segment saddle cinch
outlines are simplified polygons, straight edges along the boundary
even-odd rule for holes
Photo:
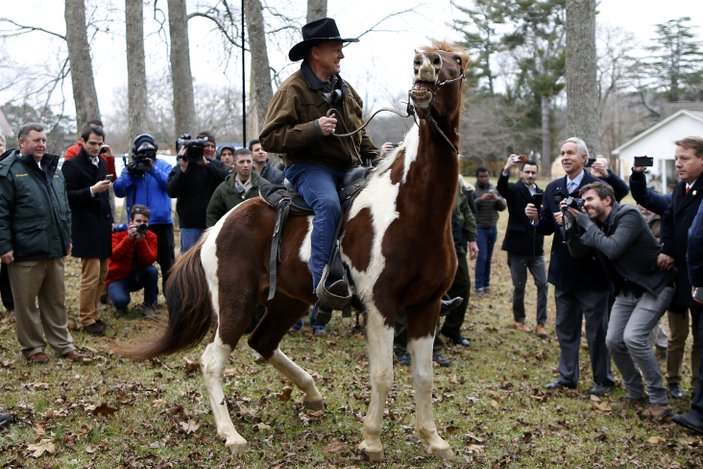
[[[283,228],[291,211],[303,214],[313,214],[313,210],[308,206],[301,195],[297,193],[291,184],[286,180],[284,184],[268,184],[260,187],[260,195],[266,203],[276,209],[276,218],[272,235],[271,253],[269,263],[269,287],[268,300],[272,299],[275,295],[277,283],[277,266],[280,261],[280,250]],[[359,167],[353,169],[346,174],[342,183],[338,189],[339,196],[343,214],[348,211],[356,197],[367,184],[369,178],[375,168],[371,167]],[[346,278],[346,271],[340,253],[339,236],[343,219],[342,216],[336,230],[335,243],[327,268],[323,274],[322,283],[329,274],[334,278]]]

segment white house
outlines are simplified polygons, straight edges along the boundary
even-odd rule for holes
[[[658,191],[665,192],[676,183],[676,174],[674,166],[675,141],[688,136],[694,136],[703,137],[703,111],[680,110],[642,132],[612,151],[618,158],[620,174],[626,179],[629,175],[635,156],[650,156],[654,158],[654,166],[647,171],[649,181]]]

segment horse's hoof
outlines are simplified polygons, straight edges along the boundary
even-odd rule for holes
[[[247,443],[244,439],[243,441],[227,441],[225,444],[232,454],[237,455],[243,453],[247,448]]]
[[[384,454],[383,450],[379,450],[381,451],[365,451],[365,453],[368,458],[370,462],[382,462],[384,458]]]
[[[451,447],[448,447],[439,449],[433,451],[433,454],[438,457],[445,459],[450,459],[454,458],[455,455]]]
[[[384,453],[382,447],[379,449],[369,449],[364,441],[363,441],[358,445],[358,449],[363,451],[371,462],[382,462],[384,458]]]
[[[304,407],[311,410],[315,411],[324,410],[324,401],[322,400],[304,400],[303,403]]]

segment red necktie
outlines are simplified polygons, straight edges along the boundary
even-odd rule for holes
[[[685,195],[688,195],[690,191],[690,187],[687,186],[685,189]]]

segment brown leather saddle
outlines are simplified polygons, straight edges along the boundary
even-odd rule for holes
[[[276,218],[272,235],[271,253],[269,261],[269,286],[268,301],[275,296],[277,281],[277,266],[280,261],[280,251],[283,229],[290,214],[309,215],[314,212],[304,200],[302,196],[295,191],[291,184],[285,180],[285,184],[271,184],[263,185],[260,189],[260,195],[263,200],[276,211]],[[353,169],[346,174],[338,191],[343,213],[349,210],[353,201],[367,184],[374,171],[374,167],[359,167]],[[337,228],[336,236],[337,240],[329,264],[330,274],[335,275],[340,278],[346,274],[339,250],[339,237],[343,216]]]

